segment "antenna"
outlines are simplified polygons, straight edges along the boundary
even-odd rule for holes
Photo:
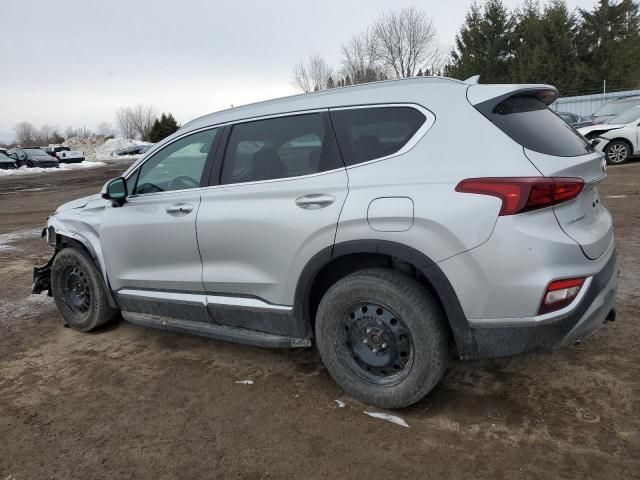
[[[464,80],[464,83],[470,85],[476,85],[479,83],[480,75],[474,75],[474,76],[467,78],[469,79]]]

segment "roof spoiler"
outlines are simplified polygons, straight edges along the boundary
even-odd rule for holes
[[[468,87],[467,92],[467,98],[472,105],[477,106],[484,103],[497,105],[507,98],[517,95],[528,96],[532,96],[537,98],[544,102],[547,106],[553,103],[558,97],[558,90],[554,87],[550,85],[540,84],[501,84],[485,85],[475,84]]]

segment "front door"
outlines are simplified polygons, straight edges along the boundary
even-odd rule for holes
[[[206,320],[202,280],[202,267],[196,235],[196,218],[201,202],[202,187],[208,180],[207,165],[212,160],[218,129],[210,129],[183,137],[168,145],[147,159],[127,181],[132,191],[122,207],[108,206],[100,226],[101,244],[111,287],[117,294],[123,310],[159,314],[172,317]]]

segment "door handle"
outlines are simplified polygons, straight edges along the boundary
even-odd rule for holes
[[[309,194],[296,199],[296,205],[301,208],[310,210],[323,208],[329,206],[335,201],[335,197],[331,195],[325,194]]]
[[[176,203],[178,204],[173,204],[166,207],[166,211],[169,215],[176,216],[181,216],[186,215],[192,212],[194,207],[190,204],[184,203]]]

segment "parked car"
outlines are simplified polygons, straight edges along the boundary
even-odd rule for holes
[[[443,78],[421,77],[338,89],[264,102],[211,114],[188,123],[118,177],[106,183],[101,193],[62,205],[50,216],[43,233],[56,252],[47,265],[34,270],[34,293],[50,290],[67,325],[88,332],[122,314],[125,320],[143,325],[267,347],[309,347],[313,339],[330,374],[349,395],[386,409],[407,406],[421,399],[438,383],[446,369],[450,348],[462,359],[508,356],[571,344],[592,334],[614,315],[618,272],[611,217],[599,198],[598,185],[605,177],[603,154],[546,107],[558,97],[556,88],[546,85],[481,85]],[[475,146],[472,156],[450,147],[460,143],[460,132],[465,131],[465,144]]]
[[[581,116],[574,113],[568,112],[556,112],[559,117],[561,118],[567,123],[575,128],[579,125],[584,126],[585,123],[589,125],[594,123],[593,121]]]
[[[629,160],[631,157],[640,155],[640,105],[631,108],[599,125],[582,128],[577,130],[589,140],[600,139],[594,147],[599,151],[603,152],[608,164],[622,164]]]
[[[13,169],[17,168],[17,162],[4,153],[5,152],[0,151],[0,169]]]
[[[53,158],[41,149],[35,148],[15,148],[10,150],[9,151],[9,156],[15,160],[16,160],[18,167],[25,166],[25,165],[30,168],[34,167],[47,168],[59,167],[59,163],[57,159]]]
[[[640,105],[640,95],[633,95],[631,96],[624,96],[611,101],[605,104],[587,119],[591,121],[595,124],[601,124],[614,117],[622,113],[629,108]],[[578,128],[589,125],[578,125]]]
[[[46,152],[46,153],[55,158],[61,163],[79,163],[85,160],[84,152],[76,150],[72,150],[67,146],[55,145],[51,145],[42,149]]]
[[[146,152],[152,145],[148,145],[136,145],[122,148],[114,152],[114,155],[118,156],[131,155],[138,155]]]

